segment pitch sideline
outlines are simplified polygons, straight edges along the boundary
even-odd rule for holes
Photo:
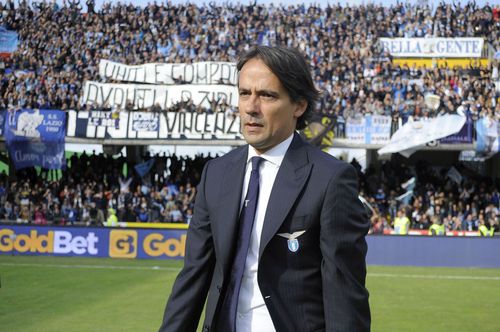
[[[0,263],[0,266],[29,267],[61,268],[99,269],[131,270],[149,270],[172,271],[179,271],[181,268],[154,266],[146,266],[108,265],[99,265],[55,264],[19,263]],[[435,275],[413,274],[382,273],[368,273],[368,277],[397,278],[426,279],[435,279],[458,280],[491,280],[500,281],[500,276],[482,276],[460,275]]]

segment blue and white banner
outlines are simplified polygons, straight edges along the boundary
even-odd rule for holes
[[[5,133],[5,137],[7,141],[22,141],[27,142],[31,141],[54,142],[64,142],[66,131],[66,111],[57,110],[19,109],[20,110],[10,111],[6,114]]]
[[[156,112],[131,112],[129,116],[130,116],[131,125],[133,130],[138,132],[142,131],[143,132],[152,132],[157,133],[159,130],[159,122],[160,114]]]
[[[64,169],[66,165],[64,143],[47,142],[45,143],[40,142],[14,141],[7,144],[10,157],[14,164],[16,169],[21,169],[34,166],[39,166],[46,169]]]
[[[391,121],[391,117],[387,116],[367,115],[367,116],[355,118],[348,118],[346,122],[346,138],[350,143],[359,144],[386,144],[390,141]]]
[[[13,52],[17,49],[18,43],[18,36],[17,32],[8,30],[2,27],[0,27],[0,53],[5,53],[9,54]]]
[[[109,111],[90,111],[88,120],[92,125],[96,126],[109,127],[118,129],[119,127],[119,113],[117,113]]]
[[[381,45],[385,51],[389,52],[392,57],[426,57],[461,58],[465,58],[472,57],[477,58],[481,57],[481,53],[483,48],[484,42],[483,38],[379,38]]]
[[[39,166],[49,169],[60,169],[65,167],[64,147],[66,132],[66,112],[58,110],[38,110],[20,109],[22,110],[10,111],[6,114],[4,134],[11,159],[17,169],[35,166]]]
[[[378,154],[381,155],[395,153],[399,153],[407,157],[429,142],[455,134],[460,131],[466,121],[466,117],[458,115],[445,115],[438,117],[421,121],[407,122],[395,132],[391,138],[389,143],[382,148],[378,150]]]
[[[91,119],[96,117],[96,112],[80,111],[68,111],[68,125],[67,133],[68,137],[119,139],[147,139],[190,140],[241,140],[239,116],[233,116],[220,112],[211,114],[192,112],[130,112],[122,111],[118,113],[119,117],[117,126],[109,125],[108,120],[103,123],[98,123]],[[110,112],[99,112],[108,113],[107,117],[111,118]]]
[[[484,117],[476,121],[477,142],[476,140],[476,156],[482,158],[486,159],[491,157],[500,151],[500,124],[497,120],[491,119],[488,117]]]
[[[459,132],[455,134],[446,137],[439,140],[440,144],[468,144],[473,143],[473,134],[474,122],[471,118],[467,118],[466,122]]]

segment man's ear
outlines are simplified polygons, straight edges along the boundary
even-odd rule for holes
[[[306,111],[308,104],[306,100],[305,99],[301,99],[295,103],[294,117],[297,118],[298,118]]]

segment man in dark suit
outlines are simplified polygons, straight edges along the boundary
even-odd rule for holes
[[[261,46],[251,50],[240,59],[237,66],[239,72],[239,109],[242,133],[248,144],[206,164],[199,184],[194,213],[187,235],[185,264],[174,284],[165,312],[160,331],[195,332],[206,301],[205,320],[202,331],[261,331],[369,331],[371,322],[367,291],[365,287],[367,246],[365,239],[369,225],[363,206],[358,198],[356,172],[352,166],[335,158],[304,142],[294,130],[303,128],[318,96],[306,61],[298,51],[286,48]]]

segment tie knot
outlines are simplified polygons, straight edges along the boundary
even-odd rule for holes
[[[264,159],[264,158],[256,156],[255,156],[251,158],[252,167],[252,171],[257,170],[258,170],[260,164]]]

